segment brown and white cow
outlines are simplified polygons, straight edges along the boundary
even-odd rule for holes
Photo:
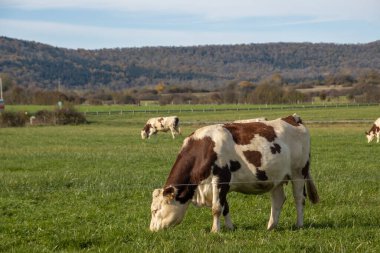
[[[292,184],[297,213],[297,227],[303,227],[303,211],[306,195],[304,187],[306,183],[307,194],[313,204],[320,200],[317,191],[310,174],[310,134],[298,116],[294,115],[270,121],[241,123],[218,124],[200,128],[186,138],[163,188],[154,190],[152,195],[150,231],[157,231],[178,224],[183,220],[186,210],[191,202],[197,206],[207,206],[212,208],[213,222],[211,232],[220,232],[220,215],[224,215],[226,228],[233,229],[233,225],[229,214],[229,206],[227,200],[227,192],[234,191],[249,194],[261,194],[267,192],[271,192],[271,211],[267,229],[274,229],[278,223],[280,212],[285,199],[283,185],[290,180]]]
[[[370,143],[375,137],[376,135],[377,139],[377,143],[379,143],[380,135],[380,118],[378,118],[374,123],[371,128],[368,132],[365,132],[367,139],[368,143]]]
[[[148,138],[159,131],[164,132],[166,132],[170,130],[172,135],[173,139],[175,138],[175,134],[180,134],[179,122],[179,118],[176,116],[170,116],[168,117],[162,117],[150,118],[147,122],[143,129],[141,131],[141,135],[142,139]]]

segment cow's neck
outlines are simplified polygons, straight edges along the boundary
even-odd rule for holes
[[[210,137],[205,137],[201,139],[195,139],[190,137],[183,147],[174,164],[164,187],[164,188],[170,185],[174,186],[178,191],[176,199],[182,203],[185,203],[191,200],[199,183],[209,177],[211,173],[211,169],[217,158],[217,154],[213,151],[215,144]]]

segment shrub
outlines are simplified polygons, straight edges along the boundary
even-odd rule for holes
[[[33,116],[29,117],[27,113],[21,112],[11,112],[5,111],[0,114],[0,127],[20,127],[25,126],[26,122],[30,122],[30,124],[37,125],[52,125],[56,124],[60,125],[73,124],[75,125],[87,123],[85,116],[81,113],[76,111],[73,107],[66,107],[68,108],[58,109],[54,111],[41,110],[37,112]]]
[[[42,124],[55,124],[55,117],[54,112],[45,110],[39,110],[35,115],[35,119],[33,120],[33,124],[41,125]]]
[[[1,118],[0,125],[3,127],[20,127],[25,126],[25,124],[27,120],[27,115],[23,112],[2,112],[1,114]]]
[[[85,117],[82,113],[76,111],[75,109],[71,108],[62,108],[64,109],[59,109],[55,111],[56,122],[54,123],[62,125],[71,124],[75,124],[75,125],[87,123],[87,121]]]
[[[33,124],[37,125],[46,124],[52,124],[50,125],[56,124],[60,125],[75,124],[75,125],[87,123],[87,121],[85,117],[82,113],[77,112],[75,109],[71,108],[64,108],[62,109],[58,109],[54,111],[52,111],[42,110],[37,112],[34,117]]]

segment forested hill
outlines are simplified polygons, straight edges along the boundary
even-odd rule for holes
[[[255,82],[279,72],[288,83],[297,83],[307,80],[319,80],[330,74],[345,73],[354,76],[371,69],[380,70],[380,41],[364,44],[294,43],[276,43],[211,46],[121,48],[94,50],[86,50],[82,49],[74,50],[55,47],[39,43],[0,37],[0,73],[9,75],[18,85],[24,86],[35,85],[46,88],[56,87],[58,82],[67,88],[106,86],[112,88],[120,88],[149,85],[155,85],[159,82],[178,85],[185,84],[190,84],[199,88],[214,88],[227,84],[234,80],[243,80]]]

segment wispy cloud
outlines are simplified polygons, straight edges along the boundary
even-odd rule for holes
[[[199,16],[205,18],[215,19],[260,16],[292,16],[296,15],[307,16],[312,16],[317,18],[362,19],[379,19],[380,1],[376,0],[320,0],[316,1],[298,0],[262,0],[258,1],[244,0],[237,0],[233,1],[227,0],[210,0],[206,1],[202,0],[162,0],[158,1],[146,0],[127,0],[123,1],[115,0],[14,0],[3,0],[1,5],[29,9],[61,9],[66,8],[95,9],[142,12],[150,11],[164,13],[185,13]]]
[[[380,39],[380,16],[378,12],[380,5],[380,0],[320,0],[316,1],[298,0],[233,0],[180,0],[163,0],[157,1],[147,0],[29,0],[0,0],[0,35],[42,42],[57,46],[73,48],[92,48],[138,46],[157,46],[219,44],[228,44],[287,41],[301,42],[325,42],[348,43],[367,42]]]
[[[30,21],[8,20],[0,19],[0,23],[7,29],[1,28],[2,32],[10,34],[15,31],[31,38],[33,40],[39,41],[39,38],[44,38],[53,46],[61,46],[71,48],[91,48],[93,49],[105,47],[138,47],[142,45],[147,46],[183,46],[209,44],[231,44],[247,42],[253,36],[245,33],[217,32],[188,31],[172,30],[146,29],[116,28],[72,25],[61,23]],[[79,38],[74,43],[70,42],[65,42],[69,38]],[[57,45],[52,41],[62,41]],[[13,37],[19,37],[16,33]],[[103,44],[105,46],[98,46]]]

